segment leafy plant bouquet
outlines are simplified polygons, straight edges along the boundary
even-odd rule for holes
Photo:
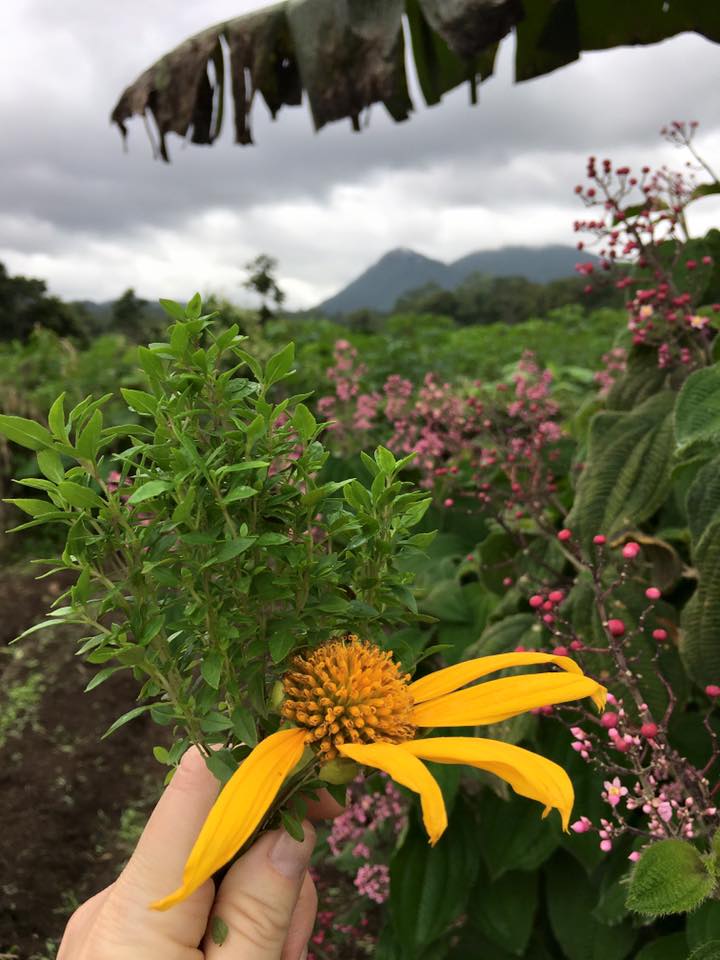
[[[17,416],[0,416],[0,431],[12,442],[35,451],[41,476],[20,482],[46,496],[9,501],[32,518],[16,529],[57,522],[67,528],[64,550],[52,569],[71,571],[77,580],[37,629],[61,623],[77,624],[85,633],[79,653],[101,668],[88,687],[96,687],[117,670],[130,669],[141,684],[138,704],[112,724],[109,733],[145,711],[175,731],[172,748],[156,748],[156,757],[173,768],[191,743],[201,750],[209,767],[225,785],[191,853],[179,889],[153,906],[164,910],[191,893],[255,838],[258,831],[281,819],[289,833],[301,838],[305,799],[323,784],[340,785],[356,776],[359,764],[379,769],[420,796],[423,822],[433,845],[447,828],[447,816],[440,787],[423,762],[464,763],[499,775],[519,793],[559,810],[567,828],[574,795],[563,768],[519,746],[476,737],[419,737],[425,728],[492,724],[538,706],[589,697],[601,708],[605,691],[568,657],[542,653],[512,653],[470,660],[410,681],[422,649],[408,648],[401,663],[392,655],[392,629],[420,618],[403,560],[430,544],[432,533],[411,533],[428,508],[428,496],[397,477],[410,458],[398,460],[383,446],[362,458],[370,480],[323,481],[322,429],[300,395],[275,397],[293,371],[292,343],[262,365],[245,349],[237,326],[218,330],[196,295],[186,307],[162,301],[172,320],[167,341],[140,348],[137,354],[149,388],[121,390],[134,422],[105,428],[102,407],[111,397],[86,398],[66,414],[63,395],[51,405],[47,426]],[[470,683],[508,667],[550,664],[560,670]]]

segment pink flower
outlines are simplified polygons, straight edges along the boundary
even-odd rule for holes
[[[616,807],[620,803],[622,798],[628,793],[627,787],[623,786],[617,776],[613,780],[604,782],[605,791],[603,797],[612,807]]]

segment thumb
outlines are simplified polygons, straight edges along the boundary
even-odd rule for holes
[[[204,946],[206,960],[229,960],[236,957],[243,960],[299,960],[302,944],[294,946],[292,956],[285,949],[292,918],[303,884],[315,841],[315,832],[307,820],[303,825],[305,837],[302,843],[295,840],[283,829],[267,833],[231,867],[217,891]],[[222,920],[228,930],[222,947],[214,942],[211,932],[219,926]],[[315,917],[305,922],[309,933]],[[292,925],[299,924],[296,916]]]

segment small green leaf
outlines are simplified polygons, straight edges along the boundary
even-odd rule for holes
[[[102,736],[101,739],[107,738],[125,724],[149,710],[154,705],[150,704],[146,704],[141,706],[133,708],[114,721]]]
[[[65,474],[60,456],[52,450],[43,450],[37,452],[37,460],[39,468],[44,475],[46,477],[55,483],[61,482],[64,478]]]
[[[720,940],[713,940],[697,948],[688,958],[688,960],[720,960]]]
[[[214,943],[218,946],[222,946],[227,938],[229,931],[227,923],[220,917],[216,915],[212,917],[211,924],[211,936]]]
[[[244,707],[240,706],[233,711],[231,719],[234,732],[241,742],[253,747],[257,744],[258,740],[255,720],[251,712]]]
[[[646,848],[631,875],[627,904],[628,908],[645,916],[661,916],[693,910],[709,897],[713,890],[715,882],[698,850],[689,843],[678,839],[670,839],[657,842]]]
[[[183,321],[185,318],[185,310],[180,304],[172,300],[160,298],[159,301],[160,305],[167,315],[177,321]]]
[[[310,441],[313,437],[317,428],[317,422],[313,414],[303,403],[299,403],[294,411],[292,419],[292,423],[302,439],[306,443]]]
[[[273,663],[278,663],[285,659],[294,647],[295,641],[295,637],[292,631],[279,631],[270,638],[268,646]]]
[[[89,421],[83,429],[77,439],[76,446],[78,453],[85,459],[92,461],[96,460],[102,429],[103,418],[101,410],[95,410]]]
[[[128,503],[133,505],[153,498],[173,488],[173,484],[168,481],[155,480],[145,483],[135,490],[132,495],[128,498]]]
[[[165,747],[161,746],[153,746],[153,754],[156,760],[162,764],[166,764],[170,763],[170,756],[169,752]]]
[[[255,543],[256,537],[240,537],[233,540],[227,541],[221,546],[214,558],[211,559],[210,564],[229,561],[243,553]]]
[[[268,387],[282,379],[290,374],[294,358],[295,346],[293,342],[289,342],[281,351],[270,357],[267,363],[264,376],[265,385]]]
[[[52,441],[51,435],[46,428],[32,420],[10,415],[0,415],[0,434],[4,435],[8,440],[29,449],[38,450],[50,445]]]
[[[305,836],[302,824],[294,815],[284,809],[280,814],[283,826],[288,834],[296,841],[300,843],[304,841]]]
[[[231,489],[229,493],[223,498],[223,503],[228,504],[241,500],[250,498],[257,495],[258,491],[252,487],[247,485],[239,484]]]
[[[201,672],[203,679],[207,682],[209,686],[216,690],[219,688],[223,664],[222,656],[217,651],[213,651],[203,658],[201,665]]]
[[[58,492],[67,502],[73,506],[83,509],[88,509],[94,507],[100,507],[106,504],[99,495],[92,489],[70,481],[63,481],[58,486]]]
[[[200,317],[202,310],[202,299],[200,293],[196,292],[188,303],[185,309],[185,317],[190,320],[195,320]]]
[[[141,390],[125,388],[121,388],[121,392],[125,400],[130,408],[138,413],[153,415],[157,408],[158,402],[156,398],[151,394]]]
[[[396,459],[390,450],[381,445],[376,448],[374,456],[377,464],[382,472],[386,475],[390,475],[394,472],[396,465]]]
[[[33,517],[40,517],[50,513],[56,512],[56,507],[51,503],[44,500],[24,498],[9,498],[4,500],[4,502],[12,504],[19,508],[19,509]]]
[[[63,392],[51,405],[48,416],[48,422],[53,435],[60,440],[66,443],[68,442],[68,435],[65,423],[64,410],[64,403],[65,393]]]

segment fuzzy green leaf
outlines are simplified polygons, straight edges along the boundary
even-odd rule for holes
[[[713,890],[715,881],[697,849],[689,843],[678,839],[667,839],[653,844],[645,850],[632,873],[627,901],[628,908],[643,915],[653,917],[685,912],[693,910],[709,897]]]

